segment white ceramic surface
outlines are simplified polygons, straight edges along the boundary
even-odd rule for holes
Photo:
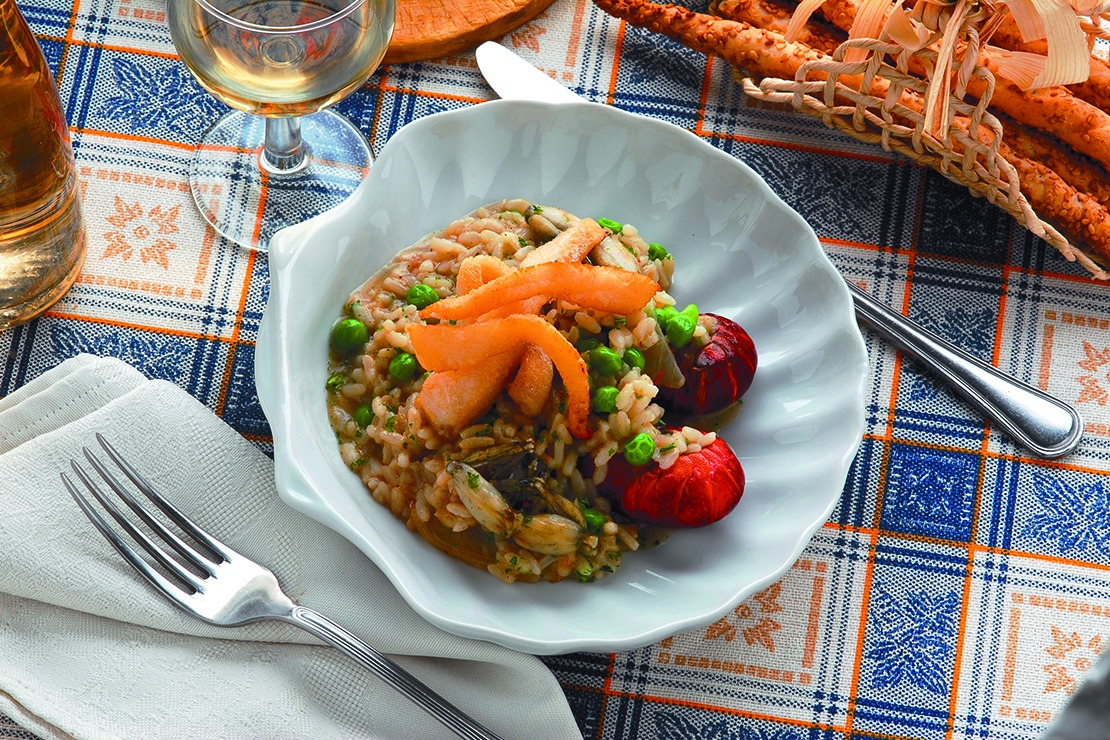
[[[416,120],[389,140],[360,190],[337,210],[279,233],[270,246],[271,292],[258,342],[256,366],[258,395],[273,430],[278,488],[285,502],[349,537],[382,569],[418,613],[445,630],[537,654],[632,649],[714,621],[750,595],[781,577],[835,506],[863,432],[865,351],[843,280],[825,256],[812,230],[747,166],[678,127],[599,105],[495,101]],[[738,320],[755,339],[760,366],[740,412],[721,432],[743,464],[748,481],[743,499],[730,517],[708,528],[676,532],[661,548],[627,555],[616,573],[595,583],[507,584],[432,549],[371,499],[356,476],[342,465],[325,410],[327,336],[348,294],[396,252],[479,206],[504,197],[521,197],[576,213],[634,224],[648,240],[664,243],[676,258],[675,298]]]

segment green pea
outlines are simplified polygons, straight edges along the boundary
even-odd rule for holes
[[[586,524],[587,531],[593,534],[600,533],[606,521],[606,517],[604,513],[597,509],[589,507],[582,507],[581,511]]]
[[[335,373],[328,378],[326,382],[326,389],[330,392],[337,392],[347,381],[347,377],[342,373]]]
[[[590,366],[601,375],[615,375],[619,373],[622,367],[622,361],[620,356],[614,351],[608,347],[604,346],[598,346],[590,351]]]
[[[696,305],[691,304],[676,315],[667,323],[666,332],[668,341],[674,348],[680,348],[689,343],[697,326],[698,310]]]
[[[330,343],[333,350],[340,355],[350,355],[354,354],[363,348],[369,339],[369,330],[360,320],[353,318],[341,320],[333,327],[330,338]]]
[[[648,246],[648,255],[651,260],[663,260],[672,256],[670,254],[660,243],[650,243]]]
[[[399,382],[404,382],[412,378],[416,373],[419,366],[414,355],[404,352],[399,352],[391,361],[388,368],[389,375],[395,380]]]
[[[637,348],[631,347],[623,354],[623,360],[630,368],[634,368],[642,371],[646,365],[646,359],[642,352]]]
[[[600,218],[596,221],[601,227],[607,229],[615,234],[620,234],[623,229],[623,224],[614,220],[606,218]]]
[[[655,309],[655,318],[661,329],[665,332],[667,326],[672,318],[678,314],[677,310],[672,306],[663,306]]]
[[[422,309],[438,301],[440,297],[432,287],[422,283],[418,283],[408,289],[405,297],[406,303],[413,305],[418,309]]]
[[[601,386],[594,391],[592,398],[592,405],[595,411],[606,414],[611,413],[616,410],[616,399],[620,391],[615,386]]]
[[[356,408],[352,414],[352,418],[358,426],[364,428],[370,425],[373,421],[374,415],[369,405],[364,404]]]
[[[645,432],[641,432],[624,445],[622,452],[624,457],[627,462],[634,466],[640,466],[645,465],[652,460],[655,450],[655,443],[651,436]]]

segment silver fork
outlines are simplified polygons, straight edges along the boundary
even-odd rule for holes
[[[274,574],[203,531],[160,494],[98,433],[96,437],[103,450],[142,494],[201,547],[191,545],[163,524],[123,485],[87,447],[83,448],[84,457],[107,485],[178,557],[171,557],[166,549],[133,524],[75,459],[70,461],[74,473],[117,523],[168,576],[158,570],[107,521],[65,473],[60,474],[65,486],[85,515],[133,567],[173,603],[210,624],[230,627],[270,618],[291,623],[311,633],[365,666],[462,738],[493,739],[499,737],[476,722],[381,653],[320,613],[292,601],[282,590]]]

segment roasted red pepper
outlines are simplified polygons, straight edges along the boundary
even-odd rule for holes
[[[717,413],[736,403],[752,384],[757,366],[757,353],[752,339],[742,327],[732,320],[713,314],[701,314],[711,332],[710,343],[700,348],[690,345],[676,352],[676,360],[686,382],[678,389],[660,387],[659,402],[668,410],[678,414],[696,416]]]
[[[735,508],[742,496],[745,480],[741,464],[725,441],[719,437],[698,452],[681,454],[672,466],[664,470],[654,463],[636,468],[619,456],[609,460],[608,475],[599,489],[616,502],[622,511],[636,521],[671,528],[688,528],[705,526],[720,520]]]

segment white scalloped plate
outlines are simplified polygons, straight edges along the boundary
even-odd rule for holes
[[[678,127],[599,105],[494,101],[421,119],[404,127],[388,142],[360,190],[336,210],[276,234],[269,248],[272,290],[258,341],[256,367],[259,398],[273,431],[278,489],[285,502],[347,536],[377,564],[416,611],[444,630],[536,654],[629,650],[711,622],[785,573],[833,509],[862,436],[866,355],[845,285],[804,220],[785,205],[750,168]],[[735,319],[753,336],[759,355],[759,371],[740,412],[721,432],[742,462],[747,479],[745,495],[732,515],[708,528],[676,532],[662,547],[626,555],[618,572],[595,583],[507,584],[434,550],[371,499],[355,475],[343,466],[325,411],[326,337],[347,295],[396,252],[478,206],[505,197],[520,197],[587,215],[634,224],[648,240],[664,243],[676,258],[675,298]]]

